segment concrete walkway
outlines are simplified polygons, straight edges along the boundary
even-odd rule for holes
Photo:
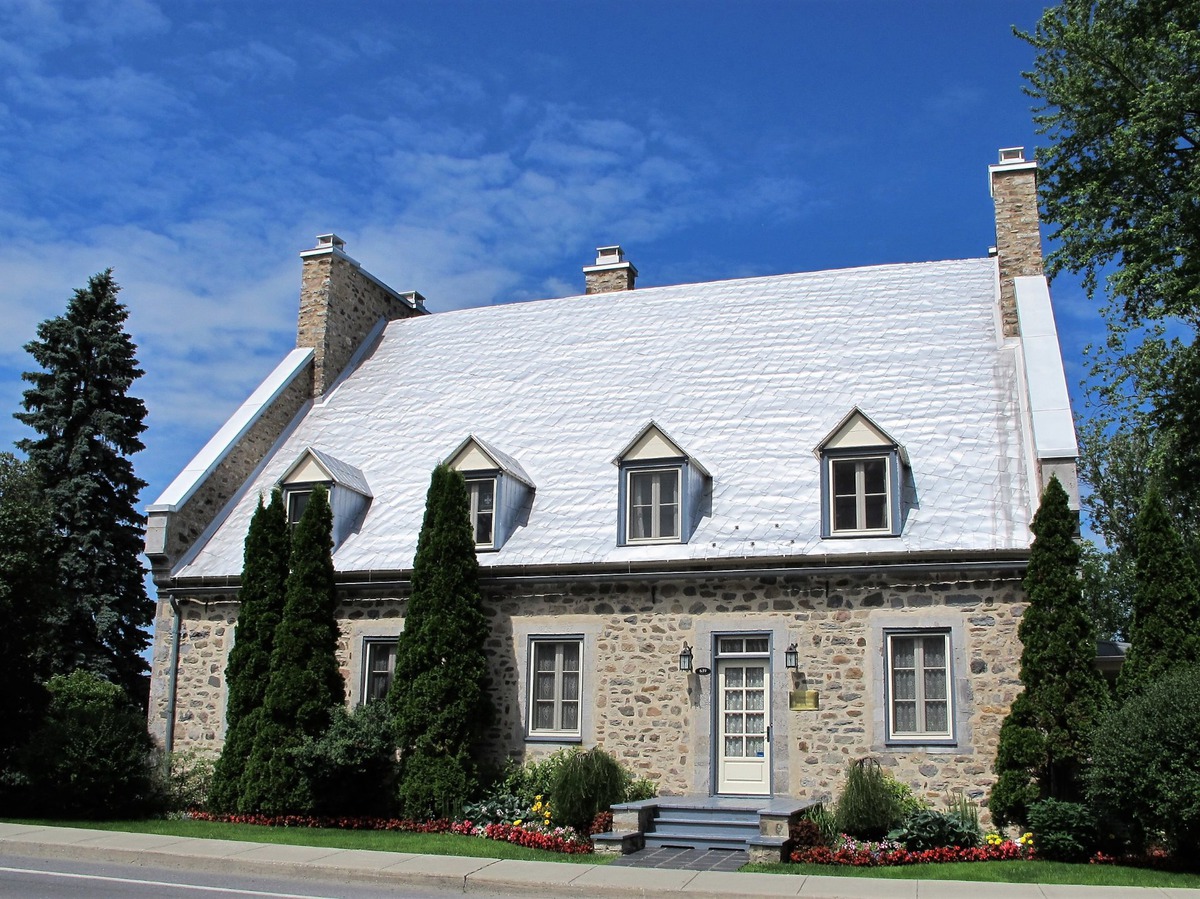
[[[544,896],[591,896],[608,895],[655,897],[680,896],[690,899],[793,896],[808,899],[1084,899],[1200,899],[1200,890],[975,883],[696,871],[423,855],[201,839],[59,827],[0,823],[0,851],[24,856],[146,864],[182,869],[299,876],[309,873],[363,883],[409,884],[461,888],[464,892],[511,891]]]

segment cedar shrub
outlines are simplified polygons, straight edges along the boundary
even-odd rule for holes
[[[488,661],[483,647],[489,630],[478,589],[478,569],[465,480],[461,474],[441,464],[432,473],[414,565],[404,628],[398,642],[393,683],[387,699],[392,715],[401,765],[397,793],[403,814],[411,818],[455,813],[476,786],[478,746],[485,726],[490,722],[491,707],[487,692]]]

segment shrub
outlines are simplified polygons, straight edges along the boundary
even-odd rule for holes
[[[1146,834],[1161,834],[1170,850],[1179,856],[1194,854],[1200,847],[1200,772],[1195,763],[1196,746],[1200,744],[1200,666],[1178,670],[1146,688],[1144,693],[1130,700],[1098,728],[1093,745],[1093,761],[1089,785],[1089,798],[1101,821],[1129,821],[1131,826],[1122,836],[1140,849]]]
[[[167,761],[165,783],[163,787],[165,808],[169,812],[184,812],[207,807],[214,774],[214,760],[212,756],[195,749],[189,749],[182,752],[171,753]]]
[[[1030,823],[1038,856],[1046,860],[1072,862],[1086,860],[1096,848],[1096,830],[1095,817],[1084,804],[1047,799],[1031,805],[1029,811]]]
[[[89,818],[135,816],[147,813],[162,803],[152,761],[152,748],[143,713],[128,698],[120,687],[86,671],[78,670],[69,675],[53,677],[46,686],[51,697],[45,719],[20,754],[26,808],[44,816]]]
[[[317,739],[307,738],[296,752],[298,767],[310,785],[315,814],[322,815],[385,816],[391,812],[396,778],[396,765],[389,710],[384,702],[362,704],[351,713],[341,706],[332,709],[330,726]]]
[[[630,779],[623,801],[628,802],[647,800],[657,796],[658,791],[656,782],[648,778],[637,778],[635,779]]]
[[[556,771],[549,792],[553,804],[555,817],[559,822],[585,832],[597,814],[624,800],[629,782],[628,774],[616,760],[600,747],[570,755]]]
[[[971,848],[980,845],[981,837],[978,828],[954,812],[942,812],[925,808],[910,814],[901,826],[888,834],[887,839],[902,843],[908,851],[919,851],[948,847]]]
[[[816,848],[829,846],[830,842],[826,837],[820,825],[810,817],[803,817],[789,826],[789,842],[793,851],[804,851]]]
[[[847,834],[869,840],[880,839],[901,822],[900,802],[890,784],[895,782],[884,773],[875,759],[862,759],[849,765],[846,772],[846,782],[836,806],[836,818],[839,829]]]
[[[491,792],[477,802],[469,803],[464,806],[463,813],[465,819],[476,824],[507,823],[524,818],[528,815],[531,805],[512,793],[502,792]]]
[[[531,807],[538,795],[547,796],[551,794],[551,788],[558,770],[567,760],[584,751],[576,746],[559,750],[543,759],[529,761],[522,765],[513,764],[496,786],[496,790],[516,796],[523,802],[525,808]]]
[[[818,804],[811,807],[803,813],[805,818],[813,822],[819,829],[822,840],[822,845],[831,846],[839,836],[839,832],[836,811],[822,804]]]

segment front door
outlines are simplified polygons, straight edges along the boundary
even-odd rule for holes
[[[718,751],[717,756],[717,792],[723,794],[770,795],[770,672],[769,641],[767,637],[719,637],[716,671],[718,685],[717,710]]]

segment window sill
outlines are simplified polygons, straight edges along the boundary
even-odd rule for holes
[[[957,748],[960,742],[953,738],[939,737],[932,737],[926,738],[917,736],[912,738],[906,737],[901,738],[891,737],[885,740],[885,746],[892,749],[907,748]]]
[[[575,734],[526,734],[525,739],[525,743],[568,744],[579,744],[583,743],[581,735]]]

